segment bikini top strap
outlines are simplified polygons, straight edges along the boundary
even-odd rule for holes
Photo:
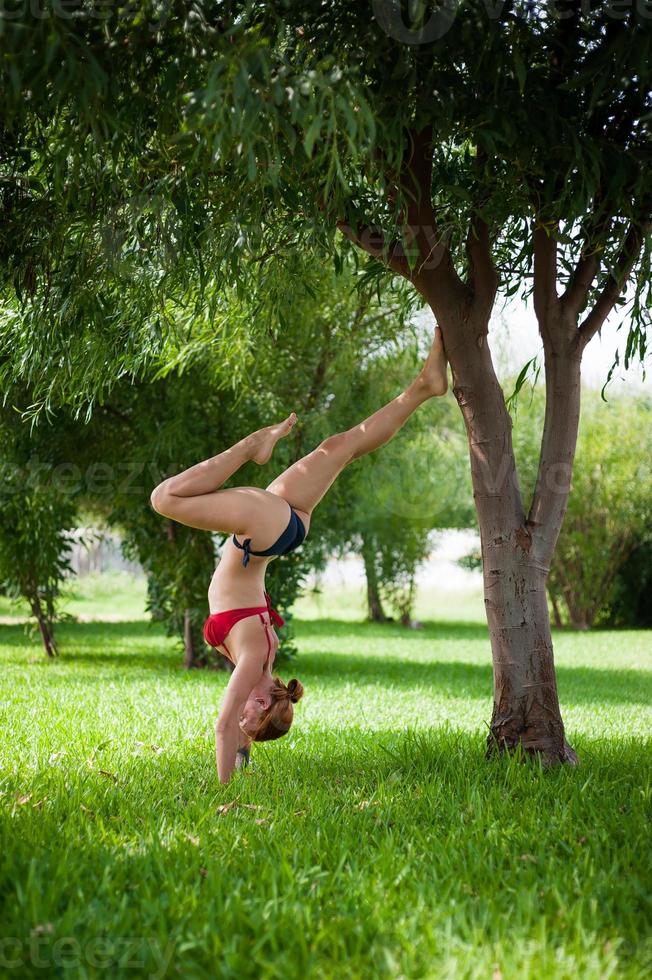
[[[255,552],[251,552],[251,538],[246,538],[242,544],[239,543],[235,534],[234,534],[232,539],[235,546],[244,552],[242,563],[245,568],[248,565],[250,560],[250,555]]]
[[[275,550],[276,544],[267,549],[262,551],[256,551],[251,548],[251,538],[246,538],[242,544],[239,543],[235,534],[234,534],[232,539],[235,546],[244,552],[242,563],[245,568],[248,565],[251,555],[263,557],[275,556],[277,553]]]

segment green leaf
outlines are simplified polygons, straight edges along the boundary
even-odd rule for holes
[[[524,90],[527,78],[527,68],[518,49],[519,48],[514,48],[513,54],[514,56],[514,66],[521,94],[525,91]]]
[[[514,389],[510,396],[506,400],[506,407],[510,412],[515,405],[519,394],[526,380],[531,367],[536,366],[537,362],[537,357],[535,356],[528,361],[523,367],[520,372],[515,383]]]
[[[317,115],[312,121],[308,129],[304,138],[303,145],[306,154],[308,158],[311,158],[314,145],[321,131],[322,123],[321,115]]]

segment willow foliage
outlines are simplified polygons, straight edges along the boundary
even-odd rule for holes
[[[652,19],[645,3],[578,2],[489,4],[479,0],[423,6],[422,24],[405,24],[399,2],[212,2],[44,3],[17,5],[0,24],[0,77],[3,93],[0,176],[0,285],[5,303],[0,328],[0,382],[26,382],[37,392],[35,413],[59,400],[93,404],[118,377],[136,376],[150,363],[164,364],[168,349],[192,342],[196,322],[202,330],[228,288],[245,297],[265,286],[270,297],[290,287],[294,254],[305,249],[341,267],[350,248],[335,232],[336,220],[375,222],[390,235],[400,224],[405,192],[390,189],[406,148],[406,129],[432,125],[435,135],[432,195],[440,228],[452,244],[455,261],[465,266],[464,236],[470,214],[478,209],[492,228],[493,247],[505,295],[530,289],[532,202],[541,221],[561,222],[560,267],[568,277],[583,247],[603,257],[591,301],[608,279],[626,234],[633,223],[643,242],[632,276],[627,357],[644,356],[650,316],[650,151]],[[383,275],[382,266],[370,259],[362,279]],[[280,300],[269,315],[280,326]]]

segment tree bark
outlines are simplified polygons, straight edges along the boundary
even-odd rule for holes
[[[367,590],[367,599],[368,619],[373,622],[380,623],[388,622],[388,618],[383,608],[379,591],[377,571],[372,548],[367,542],[363,541],[362,554],[365,571]]]
[[[184,665],[185,669],[192,669],[195,665],[195,655],[193,643],[190,613],[187,608],[184,612],[184,627],[183,631],[184,649]]]
[[[453,391],[464,417],[469,443],[473,489],[481,539],[485,604],[492,649],[494,673],[494,703],[486,752],[511,751],[520,746],[528,754],[539,754],[545,762],[576,762],[576,755],[566,742],[556,685],[546,586],[548,566],[533,546],[532,528],[523,508],[512,443],[511,420],[495,373],[487,341],[488,311],[481,315],[471,307],[461,314],[433,302],[433,311],[442,330],[453,375]],[[557,500],[553,520],[560,520],[564,509]]]
[[[183,665],[186,670],[191,670],[197,667],[205,667],[207,663],[206,648],[203,636],[194,624],[192,620],[192,611],[189,609],[184,609],[183,616]]]

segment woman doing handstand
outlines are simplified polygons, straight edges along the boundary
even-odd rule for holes
[[[289,467],[265,489],[250,487],[220,488],[245,462],[268,463],[277,442],[291,431],[298,418],[293,413],[282,422],[253,432],[229,449],[162,482],[151,494],[152,505],[159,514],[191,527],[230,534],[210,584],[208,594],[210,613],[204,628],[205,639],[234,663],[215,728],[217,768],[220,782],[227,783],[235,767],[238,752],[247,753],[250,742],[275,739],[287,733],[293,718],[293,705],[302,697],[303,687],[297,679],[285,684],[271,673],[278,642],[274,626],[283,624],[265,591],[265,570],[270,559],[297,549],[309,531],[312,512],[342,470],[354,460],[382,446],[392,438],[419,405],[431,397],[444,394],[447,389],[446,363],[440,331],[437,327],[430,354],[417,378],[396,398],[350,430],[328,437],[316,449]]]

